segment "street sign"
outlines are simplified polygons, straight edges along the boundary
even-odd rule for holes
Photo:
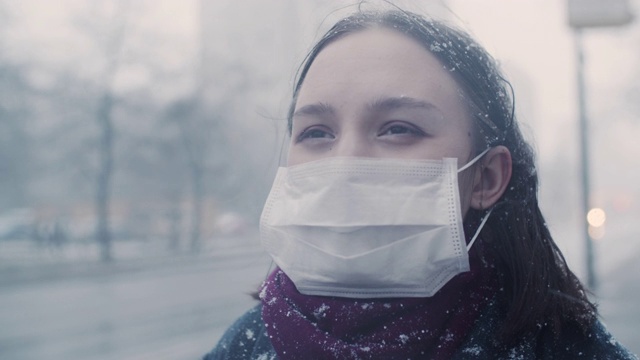
[[[568,0],[568,7],[569,25],[574,28],[598,27],[619,26],[627,24],[633,20],[633,15],[630,5],[629,0]]]

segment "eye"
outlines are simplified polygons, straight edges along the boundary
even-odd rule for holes
[[[405,122],[395,122],[385,124],[377,136],[414,136],[423,137],[428,135],[418,127],[412,124]]]
[[[300,133],[296,138],[296,142],[300,142],[309,139],[321,139],[325,138],[327,139],[331,139],[335,138],[328,128],[323,127],[319,126],[313,126],[308,128],[307,128]]]

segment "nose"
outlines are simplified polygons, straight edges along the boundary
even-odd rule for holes
[[[351,157],[366,157],[371,156],[371,143],[362,132],[354,131],[345,131],[344,133],[339,135],[332,152],[332,156]]]

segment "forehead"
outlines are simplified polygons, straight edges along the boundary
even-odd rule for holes
[[[333,100],[339,104],[375,97],[410,97],[436,103],[445,107],[467,109],[462,102],[461,92],[454,79],[438,60],[426,48],[427,44],[422,44],[410,37],[395,30],[384,28],[372,28],[345,35],[329,44],[319,53],[310,67],[299,93],[297,107],[306,101],[325,102]]]

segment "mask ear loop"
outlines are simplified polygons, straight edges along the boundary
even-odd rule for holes
[[[465,170],[471,166],[475,163],[483,156],[492,149],[491,147],[486,149],[463,166],[457,170],[458,172],[459,173]]]
[[[491,208],[481,222],[479,226],[471,240],[467,246],[467,251],[469,251],[489,217],[493,209]],[[482,152],[471,160],[466,164],[459,169],[458,168],[458,173],[459,173],[470,167],[488,152],[491,150],[491,146]]]
[[[486,222],[491,214],[493,210],[493,206],[491,209],[489,209],[487,213],[481,222],[479,226],[471,240],[467,246],[467,251],[469,251],[472,246],[480,233]]]

